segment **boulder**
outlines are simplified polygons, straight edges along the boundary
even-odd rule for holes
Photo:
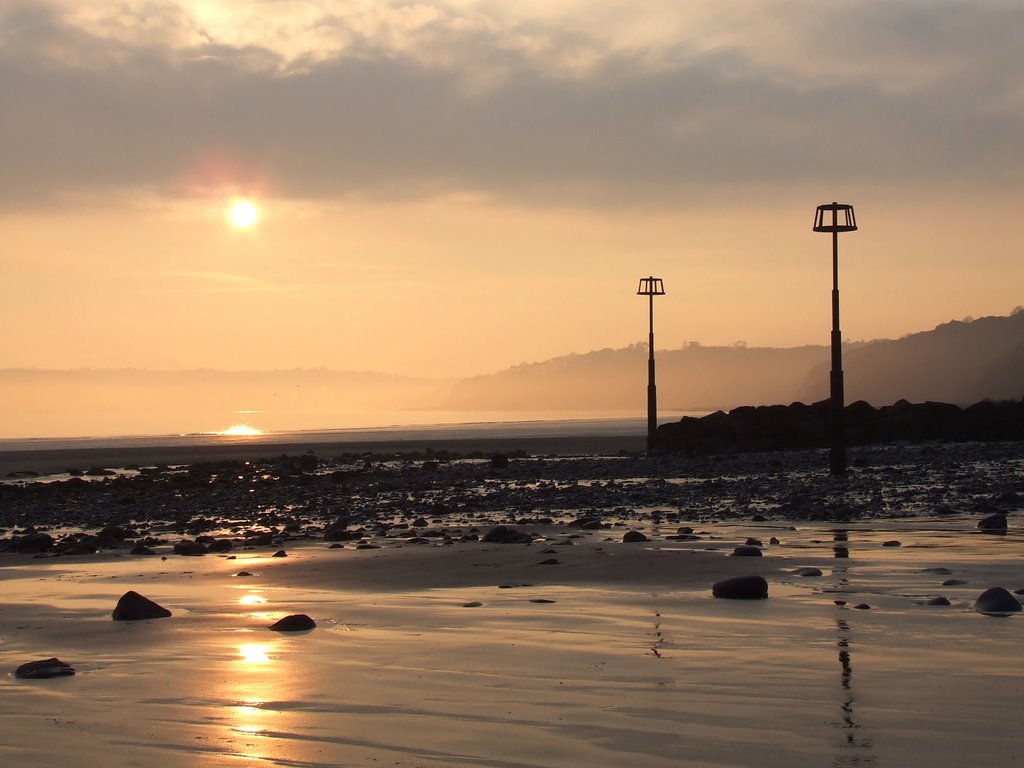
[[[285,632],[297,632],[311,630],[317,626],[314,620],[305,614],[287,615],[268,628],[274,631]]]
[[[820,577],[824,574],[821,569],[814,567],[802,567],[793,571],[794,575],[802,577]]]
[[[30,662],[20,665],[14,672],[15,678],[30,679],[44,679],[77,674],[72,666],[54,657],[47,659]]]
[[[1006,514],[1000,513],[995,513],[982,518],[977,524],[978,530],[985,531],[995,531],[1006,532],[1008,527]]]
[[[648,537],[639,531],[631,530],[624,533],[622,540],[624,543],[639,542],[645,542],[650,541]]]
[[[984,591],[975,601],[974,610],[979,613],[986,615],[1004,616],[1022,610],[1021,604],[1013,594],[1001,587],[994,587]]]
[[[112,614],[113,621],[131,621],[170,617],[172,612],[134,591],[127,591],[119,600]]]
[[[47,533],[39,532],[34,532],[21,536],[16,536],[12,537],[7,545],[7,550],[11,552],[30,554],[36,554],[48,552],[54,549],[55,539]]]
[[[747,545],[743,545],[735,548],[731,554],[731,556],[746,556],[761,557],[763,554],[760,548],[756,546]]]
[[[207,550],[206,546],[198,542],[187,540],[183,540],[173,545],[173,550],[174,554],[185,556],[202,556],[206,554]]]
[[[766,599],[768,595],[768,583],[762,576],[750,575],[729,578],[715,583],[712,588],[713,597],[725,599]]]
[[[482,541],[490,543],[501,543],[528,544],[532,542],[532,536],[528,533],[503,525],[499,525],[492,528],[483,536]]]

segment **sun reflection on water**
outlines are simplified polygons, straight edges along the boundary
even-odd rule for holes
[[[223,430],[211,433],[211,434],[223,436],[258,436],[267,434],[266,431],[252,426],[248,424],[236,424],[230,426]]]
[[[255,643],[253,644],[244,644],[239,647],[239,652],[245,662],[256,664],[268,663],[272,660],[268,653],[269,647],[264,644]]]

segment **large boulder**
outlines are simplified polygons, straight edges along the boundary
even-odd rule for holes
[[[766,599],[768,595],[768,583],[763,577],[756,575],[748,575],[729,578],[715,583],[712,588],[713,597],[727,599]]]
[[[119,600],[112,614],[113,621],[131,621],[170,617],[172,612],[134,591],[127,591]]]
[[[31,532],[21,536],[13,536],[7,545],[7,550],[11,552],[30,554],[37,554],[49,552],[54,549],[55,541],[53,537],[46,533],[40,532]]]
[[[532,542],[532,536],[528,533],[511,527],[499,525],[492,528],[483,536],[482,541],[490,543],[503,543],[528,544]]]
[[[1004,588],[1000,587],[994,587],[984,591],[975,601],[974,610],[979,613],[987,615],[1003,616],[1023,610],[1021,604],[1014,595]]]

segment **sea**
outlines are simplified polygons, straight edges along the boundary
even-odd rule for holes
[[[642,436],[647,433],[646,415],[629,412],[511,412],[417,411],[381,414],[375,418],[379,423],[369,426],[323,428],[319,429],[264,429],[242,419],[218,431],[157,434],[125,434],[70,436],[17,437],[0,438],[0,452],[22,452],[76,449],[103,449],[212,446],[230,444],[304,444],[354,442],[393,442],[409,440],[445,440],[540,437]],[[684,416],[703,416],[707,411],[667,411],[658,413],[659,424],[677,421]],[[363,412],[351,420],[364,424],[374,421],[374,415]]]

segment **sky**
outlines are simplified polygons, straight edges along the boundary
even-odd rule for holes
[[[816,205],[836,201],[854,205],[860,230],[839,237],[843,337],[851,341],[897,337],[963,317],[1006,314],[1024,302],[1020,228],[1024,197],[1024,5],[1018,0],[762,0],[447,0],[442,2],[241,0],[0,0],[0,368],[282,369],[319,367],[437,377],[490,373],[520,363],[647,341],[647,299],[635,295],[640,277],[661,276],[667,292],[655,302],[656,346],[711,345],[789,346],[830,343],[831,238],[811,231]],[[250,227],[235,226],[228,212],[237,199],[251,200],[259,215]]]

